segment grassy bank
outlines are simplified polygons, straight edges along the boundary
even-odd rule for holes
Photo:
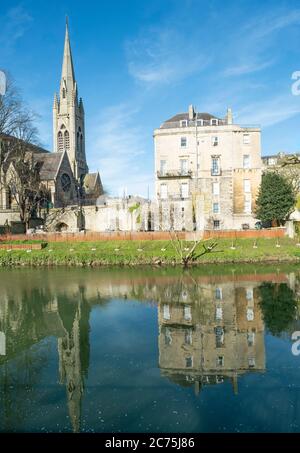
[[[59,265],[76,266],[112,266],[117,265],[122,266],[151,265],[169,265],[180,264],[180,258],[170,241],[120,241],[78,242],[48,242],[42,250],[30,250],[30,245],[34,241],[30,240],[28,244],[28,250],[0,250],[0,266],[4,267],[13,266],[55,266]],[[211,252],[202,257],[193,264],[218,263],[245,263],[300,262],[300,248],[293,239],[283,238],[285,239],[260,239],[255,243],[253,239],[239,239],[234,242],[226,239],[220,239],[216,248]],[[184,253],[188,253],[188,249],[192,246],[192,242],[184,242]],[[201,242],[195,252],[202,252]]]

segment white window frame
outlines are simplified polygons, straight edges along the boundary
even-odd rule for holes
[[[220,157],[216,156],[211,156],[211,173],[213,176],[217,176],[220,175],[221,172]],[[218,164],[215,167],[216,167],[216,171],[214,171],[214,161],[215,162]]]
[[[202,119],[197,119],[196,122],[197,127],[203,127],[204,123],[204,120]]]
[[[217,367],[224,367],[224,361],[225,363],[224,359],[224,356],[218,356],[217,359]]]
[[[246,145],[250,145],[251,143],[251,137],[249,133],[244,133],[243,136],[243,144]]]
[[[220,287],[216,287],[215,290],[215,299],[218,300],[222,300],[223,298],[222,288]],[[217,293],[218,293],[220,297],[217,297]]]
[[[212,206],[212,210],[213,214],[219,214],[220,212],[220,203],[218,202],[213,202]],[[218,209],[216,211],[215,209],[216,205]]]
[[[250,169],[251,167],[251,158],[250,154],[244,154],[243,157],[243,168],[246,169]],[[246,158],[248,158],[248,162],[246,165]]]
[[[185,344],[190,345],[192,345],[193,342],[192,329],[187,329],[189,330],[185,330],[184,335],[185,338],[184,339]]]
[[[170,305],[168,304],[163,304],[163,319],[166,320],[170,320],[171,318],[170,309]]]
[[[249,357],[248,360],[248,364],[249,368],[255,368],[256,364],[256,362],[255,357]]]
[[[180,138],[180,144],[181,148],[186,148],[187,146],[187,137],[183,136]],[[186,144],[183,144],[184,143]]]
[[[254,310],[253,308],[249,308],[248,306],[246,316],[248,322],[250,322],[254,321]]]
[[[251,214],[252,210],[252,200],[251,193],[245,193],[244,196],[244,212],[247,214]]]
[[[186,321],[190,321],[192,320],[192,316],[191,307],[190,305],[185,305],[184,308],[184,320]]]
[[[215,182],[215,180],[212,184],[212,189],[214,197],[215,196],[219,196],[220,194],[220,184],[219,182]]]
[[[160,185],[160,198],[163,199],[168,199],[168,188],[167,184],[164,183]],[[163,186],[165,191],[166,192],[162,191],[162,190]]]
[[[181,120],[180,122],[180,126],[183,127],[188,127],[188,120]]]
[[[172,344],[172,337],[171,330],[168,328],[166,328],[165,331],[165,345],[169,345]]]
[[[221,307],[217,307],[216,309],[216,313],[215,318],[216,316],[216,321],[222,321],[223,319],[223,308]]]
[[[249,179],[244,179],[243,184],[244,189],[244,193],[251,193],[251,180]]]
[[[252,301],[254,297],[253,290],[252,286],[251,288],[246,288],[246,300],[248,301]]]
[[[247,332],[247,341],[248,347],[253,347],[255,344],[255,332]]]
[[[211,142],[212,146],[218,146],[219,144],[219,137],[217,136],[212,136],[211,138]]]
[[[188,169],[189,159],[183,158],[181,159],[180,160],[180,173],[181,175],[185,175],[188,174]]]
[[[216,219],[213,221],[213,229],[215,230],[219,230],[221,228],[221,224],[220,220]],[[216,226],[216,222],[218,222],[218,226]]]
[[[189,183],[187,182],[183,183],[181,183],[180,188],[180,194],[181,198],[189,198]],[[185,188],[187,189],[183,189],[183,187]]]
[[[167,160],[165,159],[161,159],[160,162],[160,173],[163,177],[166,174]],[[164,166],[163,164],[164,162]]]
[[[219,122],[219,120],[215,118],[212,118],[210,121],[211,126],[218,126]]]
[[[193,368],[193,356],[188,356],[186,357],[185,358],[185,366],[186,364],[185,368]],[[187,365],[187,361],[189,360],[190,362],[190,366]]]

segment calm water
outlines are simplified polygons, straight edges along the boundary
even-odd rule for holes
[[[292,333],[300,329],[298,302],[300,295],[300,274],[298,268],[229,268],[212,267],[184,272],[180,269],[134,270],[0,270],[0,431],[29,432],[66,432],[71,431],[108,432],[300,432],[300,357],[292,354]]]

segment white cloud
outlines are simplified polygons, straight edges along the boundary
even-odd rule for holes
[[[16,7],[9,9],[5,16],[2,16],[2,19],[0,23],[0,45],[2,49],[7,51],[13,48],[15,44],[24,34],[28,29],[33,19],[28,13],[22,6],[16,6]]]
[[[178,32],[175,28],[166,27],[166,28],[161,27],[160,29],[150,29],[146,32],[142,33],[138,38],[127,42],[125,48],[129,73],[136,81],[151,85],[176,82],[202,70],[209,64],[211,60],[197,45],[197,41],[188,36]]]
[[[110,194],[118,196],[123,194],[124,190],[129,194],[147,196],[148,186],[151,188],[153,181],[153,172],[152,168],[147,168],[147,159],[146,151],[153,152],[151,143],[147,146],[146,142],[148,134],[141,129],[138,119],[138,110],[129,106],[128,104],[121,104],[121,105],[109,107],[96,116],[90,129],[87,150],[91,169],[100,171],[104,187],[108,190]]]
[[[300,24],[300,9],[287,12],[280,10],[272,11],[266,15],[256,17],[245,25],[238,29],[233,37],[226,53],[235,64],[226,68],[222,73],[226,76],[240,76],[256,72],[261,71],[273,65],[276,61],[274,54],[274,47],[276,38],[276,34],[285,29],[294,25]]]
[[[237,112],[236,118],[240,124],[258,124],[263,127],[267,127],[275,125],[285,121],[299,114],[300,114],[300,103],[299,98],[282,94],[268,100],[251,103]]]
[[[229,67],[224,70],[224,76],[239,76],[256,72],[260,71],[269,67],[274,64],[274,59],[271,59],[271,60],[263,62],[259,62],[255,61],[249,62],[249,59],[247,62],[240,64],[236,66]]]
[[[276,32],[281,30],[287,27],[300,24],[300,9],[294,9],[296,10],[282,11],[284,10],[271,11],[270,14],[257,17],[252,21],[248,22],[243,32],[250,32],[250,36],[252,40],[258,40],[265,39]]]

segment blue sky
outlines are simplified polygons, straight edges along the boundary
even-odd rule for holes
[[[0,0],[0,67],[10,72],[21,89],[24,98],[40,116],[39,125],[41,141],[47,149],[52,149],[52,105],[54,92],[58,90],[61,69],[65,22],[65,15],[69,15],[70,35],[76,76],[79,87],[79,95],[83,97],[86,115],[86,147],[90,170],[99,170],[105,187],[112,194],[119,195],[126,185],[128,193],[146,195],[149,185],[153,191],[153,130],[166,119],[179,112],[185,111],[192,102],[200,110],[224,117],[228,105],[232,108],[236,121],[242,124],[260,124],[262,128],[262,153],[266,155],[281,151],[292,152],[300,151],[300,96],[292,96],[292,74],[300,69],[300,0],[249,1],[199,0],[104,0],[63,0],[50,2],[37,0]]]

